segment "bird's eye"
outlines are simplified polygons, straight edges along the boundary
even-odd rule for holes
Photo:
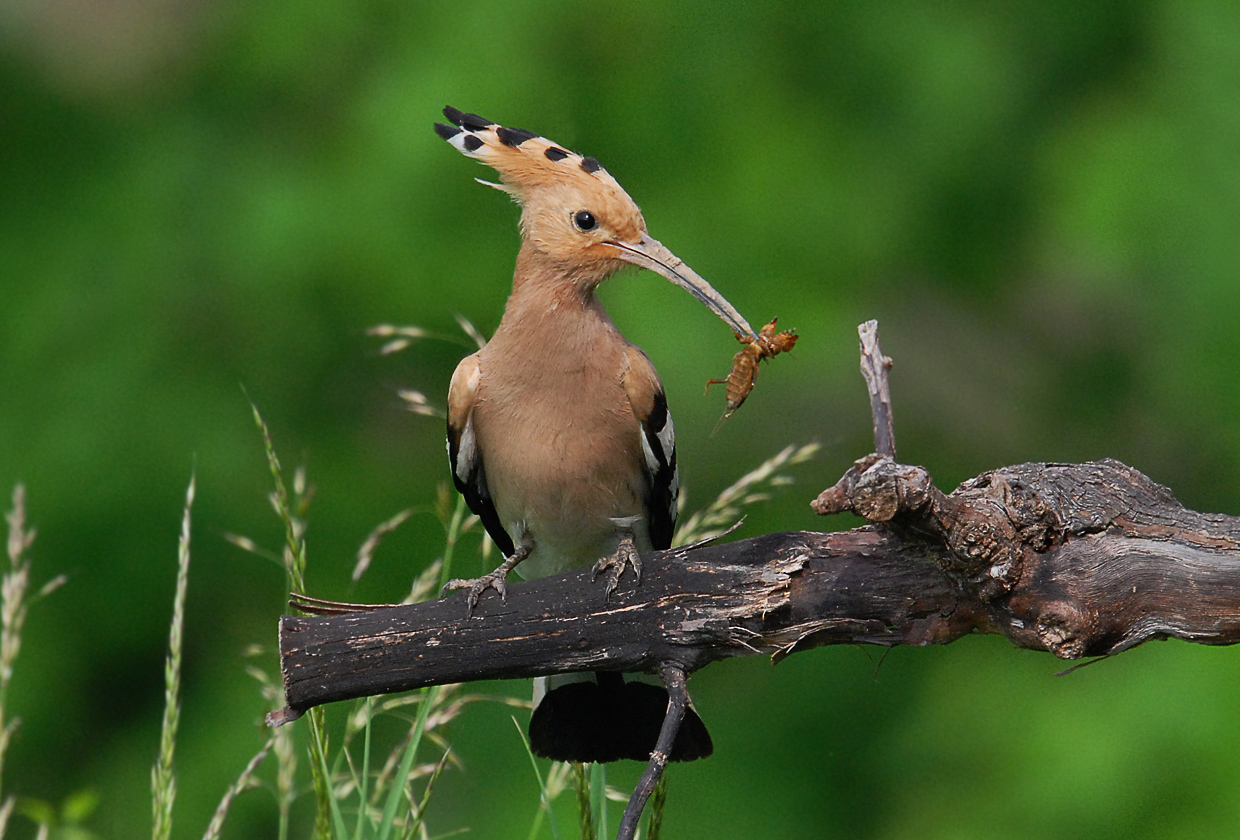
[[[575,213],[572,218],[575,226],[580,230],[584,232],[594,230],[598,225],[597,220],[592,213],[586,210],[582,210]]]

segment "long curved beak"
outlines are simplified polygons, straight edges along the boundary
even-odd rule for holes
[[[752,328],[733,306],[704,279],[660,243],[644,233],[641,240],[635,244],[614,240],[609,243],[618,249],[620,259],[656,272],[687,291],[717,315],[737,334],[753,339],[757,338]]]

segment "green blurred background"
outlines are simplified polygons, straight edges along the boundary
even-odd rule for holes
[[[651,232],[717,286],[756,325],[774,316],[803,335],[794,355],[766,367],[751,401],[712,437],[724,396],[701,396],[704,379],[723,374],[736,344],[719,321],[653,274],[627,273],[603,290],[612,318],[659,366],[675,413],[690,510],[786,444],[820,440],[825,449],[777,499],[755,510],[741,533],[852,526],[813,517],[806,503],[870,447],[868,404],[857,370],[855,324],[877,317],[890,356],[900,453],[948,488],[980,471],[1021,461],[1120,458],[1169,486],[1190,508],[1237,513],[1240,492],[1240,7],[1226,1],[867,3],[443,3],[382,1],[4,0],[0,4],[0,490],[27,483],[36,583],[65,572],[69,583],[32,611],[8,706],[24,719],[5,768],[5,790],[56,802],[90,788],[101,800],[87,826],[108,839],[147,835],[181,504],[191,472],[198,474],[175,837],[199,837],[224,790],[263,741],[263,704],[242,653],[253,642],[271,647],[284,596],[282,570],[226,542],[231,531],[277,549],[283,533],[265,498],[271,482],[243,388],[264,413],[286,466],[305,463],[317,493],[309,515],[310,589],[322,598],[396,600],[444,544],[432,502],[448,475],[440,422],[405,412],[396,389],[421,388],[440,403],[463,345],[428,341],[388,357],[365,329],[387,321],[454,333],[457,312],[490,333],[502,314],[517,245],[516,207],[471,180],[487,173],[436,138],[429,127],[446,103],[537,132],[600,159],[643,207]],[[694,700],[715,734],[715,757],[673,770],[668,836],[932,838],[1234,836],[1240,823],[1240,661],[1232,649],[1155,643],[1061,679],[1061,661],[981,636],[936,649],[820,648],[773,667],[760,657],[717,664],[693,677]],[[526,837],[537,805],[535,782],[505,707],[479,703],[451,724],[461,769],[440,780],[429,821],[435,834],[470,825],[476,837]],[[239,798],[224,837],[274,837],[275,807],[268,792]],[[385,542],[360,585],[348,581],[355,551],[373,526],[407,506],[420,512]],[[292,834],[309,836],[303,799]],[[527,683],[483,687],[526,697]],[[611,780],[631,785],[637,767],[616,769]]]

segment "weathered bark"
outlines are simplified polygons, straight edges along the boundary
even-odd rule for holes
[[[690,672],[725,657],[762,653],[779,657],[822,644],[869,643],[885,645],[946,643],[974,631],[1002,633],[1020,647],[1048,650],[1065,659],[1118,653],[1150,638],[1173,637],[1212,645],[1240,642],[1240,518],[1187,511],[1166,489],[1119,462],[1020,465],[983,474],[946,496],[934,488],[926,471],[870,455],[814,503],[819,512],[854,510],[874,523],[848,532],[771,534],[737,542],[647,554],[640,586],[625,580],[608,603],[588,570],[510,585],[506,602],[489,592],[467,618],[463,596],[329,617],[283,617],[280,640],[289,717],[320,703],[443,683],[533,676],[582,670],[655,671],[666,662]]]
[[[1114,459],[1084,464],[1024,464],[982,474],[946,496],[934,488],[924,470],[867,458],[814,503],[821,513],[851,508],[873,522],[885,522],[898,539],[923,543],[938,558],[945,575],[959,587],[958,603],[974,616],[979,630],[1004,633],[1020,647],[1048,650],[1065,659],[1117,653],[1153,637],[1172,637],[1214,645],[1240,642],[1240,518],[1187,510],[1164,487]],[[925,642],[949,642],[968,629],[952,619],[952,629],[930,635]]]

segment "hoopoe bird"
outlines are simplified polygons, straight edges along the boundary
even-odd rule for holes
[[[504,596],[506,575],[519,566],[522,577],[535,578],[593,564],[595,576],[606,573],[605,599],[611,596],[628,567],[640,583],[640,552],[670,547],[677,514],[678,478],[674,428],[661,382],[648,356],[621,336],[594,293],[600,284],[628,264],[650,269],[691,293],[739,334],[757,338],[745,320],[714,288],[648,234],[639,207],[594,157],[584,157],[531,132],[502,126],[450,107],[443,112],[451,124],[435,123],[436,133],[462,153],[497,170],[501,184],[479,181],[505,192],[521,205],[521,240],[511,293],[499,326],[485,347],[461,361],[451,380],[448,401],[448,447],[454,483],[506,559],[493,572],[477,579],[453,579],[444,589],[466,589],[469,611],[489,587]],[[539,698],[547,684],[538,685],[530,733],[533,752],[558,760],[597,761],[650,757],[668,700],[663,688],[602,674],[597,684],[568,683]],[[696,714],[689,710],[671,758],[686,760],[710,754],[710,739]]]

